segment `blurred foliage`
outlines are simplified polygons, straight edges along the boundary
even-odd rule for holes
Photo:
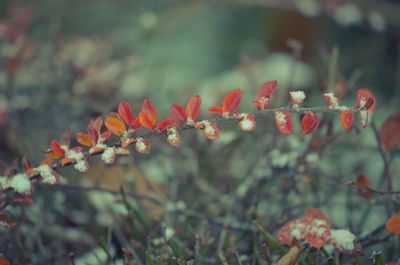
[[[51,139],[56,139],[69,127],[74,132],[84,130],[90,118],[114,110],[121,99],[130,102],[137,114],[144,97],[151,97],[162,115],[167,116],[171,102],[184,104],[191,95],[200,94],[203,99],[202,115],[230,89],[240,87],[245,93],[242,109],[248,109],[259,85],[266,80],[276,79],[280,84],[272,106],[286,106],[288,89],[305,89],[309,106],[323,106],[322,92],[328,89],[330,67],[334,68],[333,90],[345,105],[352,105],[356,89],[366,86],[378,96],[378,109],[373,119],[377,128],[393,113],[399,111],[400,50],[400,5],[395,1],[360,1],[354,2],[334,0],[265,1],[125,0],[45,0],[41,1],[1,0],[0,5],[1,33],[0,48],[0,159],[7,163],[26,155],[35,163],[40,161]],[[372,234],[376,239],[385,238],[384,224],[389,217],[400,210],[398,196],[378,196],[368,200],[343,183],[362,174],[369,176],[374,188],[386,189],[382,162],[373,130],[356,128],[349,133],[342,132],[338,117],[326,114],[318,132],[307,138],[297,133],[287,137],[279,136],[271,118],[258,119],[256,133],[246,134],[228,125],[223,125],[221,139],[209,143],[199,134],[187,131],[182,134],[183,147],[174,149],[155,138],[150,156],[136,155],[119,159],[114,167],[105,167],[94,158],[92,170],[82,176],[67,168],[61,172],[72,189],[44,186],[39,187],[30,206],[13,207],[7,210],[19,223],[13,231],[0,230],[0,253],[14,264],[75,264],[114,264],[120,264],[127,255],[146,264],[221,264],[272,264],[280,255],[254,226],[254,221],[273,234],[287,221],[301,216],[305,207],[316,207],[325,211],[334,226],[348,229],[367,242]],[[400,257],[398,237],[364,247],[359,264],[365,264],[374,250],[379,250],[388,261]],[[398,150],[388,153],[395,190],[400,190]],[[308,249],[320,263],[302,257],[301,264],[329,264],[323,253]],[[333,254],[335,260],[347,264],[354,258],[350,255]],[[137,200],[129,196],[130,192],[151,196],[155,201]],[[7,26],[20,33],[15,36],[7,36]],[[337,52],[337,64],[332,64],[334,46]],[[72,187],[88,187],[87,191]]]

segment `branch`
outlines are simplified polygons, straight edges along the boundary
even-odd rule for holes
[[[344,183],[346,184],[345,185],[356,187],[357,189],[361,191],[370,192],[376,195],[387,196],[400,195],[400,191],[383,191],[374,189],[370,187],[364,186],[358,184],[353,181],[349,181]]]
[[[380,139],[379,132],[374,122],[371,123],[371,128],[372,128],[378,145],[378,149],[384,165],[383,174],[382,172],[383,177],[387,179],[387,191],[390,192],[393,190],[392,177],[390,173],[390,164],[383,146],[381,141]]]
[[[339,108],[319,107],[306,107],[304,108],[288,106],[286,107],[280,107],[271,109],[259,110],[247,113],[242,113],[247,115],[252,114],[256,117],[268,116],[273,114],[277,112],[287,112],[292,113],[303,114],[308,112],[327,113],[338,113],[343,110]],[[242,117],[238,117],[234,115],[228,116],[221,116],[206,120],[211,123],[237,122],[242,120]],[[128,135],[136,139],[141,138],[146,139],[163,136],[167,136],[167,132],[165,130],[163,131],[154,130],[137,136]],[[187,130],[198,129],[193,124],[183,123],[176,127],[177,131],[183,131]],[[87,152],[82,152],[85,159],[89,158],[89,157],[101,155],[103,151],[92,154],[90,154],[88,150]],[[31,181],[40,179],[40,173],[36,172],[28,176]],[[49,166],[54,170],[62,167],[61,162],[55,162]],[[2,210],[8,206],[11,201],[6,201],[1,205],[0,210]],[[116,142],[116,143],[109,145],[111,147],[121,147],[121,141]],[[360,110],[356,108],[347,108],[352,111],[357,114]],[[11,188],[7,188],[1,192],[6,193],[13,190]],[[70,166],[75,164],[77,162],[73,162],[63,166]],[[88,188],[94,190],[103,191],[97,188]],[[136,194],[133,197],[139,198]],[[73,187],[73,189],[78,189],[78,187]],[[143,197],[140,199],[144,199]]]
[[[282,107],[277,108],[268,109],[261,111],[257,110],[246,114],[253,114],[257,117],[268,116],[273,114],[276,112],[284,112],[284,111],[292,113],[303,114],[308,112],[329,113],[338,113],[342,110],[338,109],[334,109],[326,107],[316,107],[302,108]],[[167,131],[150,131],[135,137],[136,138],[141,138],[145,139],[163,136],[167,135]],[[218,117],[207,120],[213,123],[220,123],[236,121],[240,121],[242,118],[237,118],[233,116],[227,117]],[[176,127],[179,132],[187,130],[198,129],[192,125],[186,124],[182,124]],[[97,156],[103,154],[101,152],[91,155],[86,151],[84,154],[86,158]],[[61,163],[53,163],[52,167],[53,169],[62,168]],[[30,176],[30,179],[33,180],[41,175],[38,173]],[[114,147],[120,147],[122,142],[118,142],[110,145]],[[348,108],[356,113],[359,112],[359,109],[353,108]],[[72,163],[65,166],[75,165]]]

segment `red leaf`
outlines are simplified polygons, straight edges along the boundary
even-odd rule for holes
[[[24,172],[28,175],[30,175],[32,171],[32,165],[28,158],[25,155],[22,160],[23,168],[24,168]]]
[[[365,88],[361,88],[363,89],[359,89],[357,93],[356,103],[356,107],[359,109],[364,109],[368,111],[372,111],[372,112],[376,110],[376,98],[373,93],[369,90]]]
[[[386,151],[387,150],[391,150],[396,149],[400,147],[400,113],[394,113],[387,118],[382,125],[379,133],[380,139]]]
[[[330,227],[323,223],[319,224],[319,223],[314,222],[307,231],[305,237],[306,241],[313,247],[318,248],[318,249],[322,247],[330,241],[330,237],[331,233],[330,231]]]
[[[237,89],[230,91],[225,97],[222,104],[222,106],[223,116],[226,112],[227,113],[230,115],[232,115],[236,110],[239,106],[242,98],[242,92],[240,89]]]
[[[279,131],[283,134],[291,134],[293,131],[293,126],[291,116],[289,112],[275,112],[274,117],[276,125]]]
[[[118,112],[123,119],[124,121],[127,125],[135,130],[137,130],[141,127],[140,124],[139,120],[135,118],[131,109],[131,106],[127,103],[123,101],[119,104],[118,108]]]
[[[62,150],[60,143],[58,141],[54,140],[52,140],[51,143],[51,150],[52,154],[54,154],[53,158],[55,159],[62,158],[65,156],[65,152],[63,148]]]
[[[147,98],[146,98],[143,103],[141,111],[139,115],[140,124],[144,127],[148,129],[152,129],[152,130],[156,129],[157,123],[157,112],[151,101]]]
[[[157,126],[157,130],[160,131],[164,131],[169,128],[173,127],[177,125],[177,121],[171,117],[169,117],[165,119],[160,122]]]
[[[98,117],[98,118],[90,120],[90,121],[87,128],[87,133],[89,137],[90,137],[92,141],[92,145],[93,145],[97,144],[101,129],[102,125],[103,125],[103,121],[101,116]]]
[[[387,221],[386,226],[386,230],[390,233],[395,235],[399,235],[400,233],[400,214],[393,216]]]
[[[341,113],[340,114],[342,127],[347,131],[351,129],[353,125],[354,121],[354,112],[351,110],[347,110],[345,111],[341,111]]]
[[[276,236],[279,241],[287,245],[291,245],[294,244],[294,240],[300,240],[298,241],[304,240],[309,224],[310,223],[306,220],[302,219],[298,219],[298,220],[289,221],[277,232]]]
[[[259,89],[258,92],[258,97],[256,100],[252,101],[252,104],[258,107],[258,109],[263,110],[269,106],[271,101],[274,90],[277,88],[277,81],[273,80],[274,81],[268,81],[262,84]]]
[[[371,188],[372,186],[372,185],[368,177],[364,175],[360,174],[357,178],[356,180],[356,184],[361,187],[361,188],[358,189],[359,194],[365,198],[367,199],[371,199],[373,197],[373,193],[370,191],[363,189],[362,189],[362,187]]]
[[[202,101],[200,96],[198,95],[191,97],[188,102],[186,108],[186,117],[192,121],[198,120],[197,119],[199,115],[199,111],[201,104]]]
[[[302,133],[306,135],[309,134],[311,134],[314,130],[318,128],[320,120],[318,115],[315,114],[311,112],[307,112],[303,117],[301,121]]]
[[[18,203],[30,205],[32,204],[32,197],[31,195],[17,194],[12,198],[12,204]]]
[[[217,106],[212,106],[214,107],[210,107],[209,110],[210,113],[218,113],[220,115],[224,114],[223,113],[223,111],[221,107]]]
[[[275,80],[271,80],[273,81],[268,81],[262,84],[259,89],[258,92],[258,97],[266,97],[271,98],[274,91],[277,87],[277,81]]]
[[[171,111],[173,116],[177,119],[182,122],[186,122],[187,120],[187,118],[185,110],[181,105],[176,104],[172,104],[171,107]]]
[[[6,215],[2,214],[0,214],[0,226],[5,227],[3,228],[11,229],[15,228],[17,224],[13,219]],[[0,264],[1,265],[1,262]]]

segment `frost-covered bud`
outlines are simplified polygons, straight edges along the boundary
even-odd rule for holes
[[[57,183],[57,177],[55,173],[54,175],[54,170],[48,165],[44,164],[34,169],[34,170],[38,171],[42,179],[42,182],[48,184],[53,184]]]
[[[274,117],[276,125],[279,131],[283,134],[288,135],[286,134],[291,134],[293,131],[293,126],[291,117],[290,113],[286,111],[284,112],[279,112],[279,111],[274,113]]]
[[[84,158],[84,154],[81,152],[76,151],[72,149],[69,149],[66,156],[67,158],[74,159],[76,161],[82,160]]]
[[[146,154],[150,153],[151,147],[151,143],[149,139],[144,139],[140,137],[138,138],[136,138],[136,144],[135,146],[137,151],[141,153]]]
[[[241,119],[239,122],[239,127],[244,131],[254,131],[256,127],[256,124],[254,114],[250,114],[242,113],[234,116],[237,118]]]
[[[355,248],[354,244],[356,240],[356,236],[347,230],[342,229],[338,229],[336,230],[331,230],[331,242],[335,248],[339,251],[344,252],[352,252],[356,249]]]
[[[180,141],[180,136],[176,128],[174,127],[167,129],[167,140],[169,144],[175,147],[179,147],[180,145],[181,139]]]
[[[204,120],[204,121],[196,123],[194,127],[199,128],[203,130],[203,133],[206,138],[210,140],[216,140],[219,136],[219,130],[216,123],[211,123],[210,121],[206,120]]]
[[[20,194],[29,195],[31,192],[32,186],[31,182],[29,178],[26,174],[20,173],[21,174],[17,174],[10,178],[9,178],[7,182],[9,187],[10,188],[14,190],[18,193]]]
[[[292,103],[292,107],[296,107],[295,108],[299,106],[299,104],[303,103],[306,96],[304,92],[302,91],[292,91],[291,90],[290,95]]]
[[[74,168],[79,171],[82,172],[86,172],[88,170],[89,166],[86,160],[86,159],[82,158],[84,159],[79,160],[78,159],[74,165]]]
[[[105,162],[107,164],[112,164],[114,162],[115,158],[115,148],[113,147],[108,147],[106,148],[105,148],[101,156],[101,160]]]
[[[324,97],[327,102],[329,108],[334,109],[338,107],[338,98],[332,93],[326,93],[323,95]]]

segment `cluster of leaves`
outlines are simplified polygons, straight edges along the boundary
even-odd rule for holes
[[[107,164],[112,164],[117,155],[126,155],[130,153],[129,146],[134,144],[137,151],[144,154],[150,153],[151,147],[151,137],[162,135],[166,136],[168,143],[175,147],[180,145],[180,138],[179,131],[187,129],[200,129],[208,140],[217,140],[220,134],[218,122],[225,120],[238,122],[240,128],[244,131],[253,131],[256,126],[255,116],[273,113],[277,129],[284,135],[293,133],[294,127],[292,119],[292,113],[304,113],[300,122],[302,134],[306,135],[314,132],[319,127],[320,117],[314,111],[329,112],[340,112],[342,126],[347,132],[353,125],[355,113],[359,113],[359,118],[362,128],[366,126],[369,118],[376,109],[376,100],[373,94],[367,89],[359,89],[354,108],[340,106],[337,98],[331,93],[323,94],[327,102],[327,107],[315,108],[301,108],[306,96],[303,91],[290,91],[291,106],[273,109],[267,109],[272,99],[273,93],[277,86],[277,81],[268,81],[261,85],[256,99],[251,102],[258,110],[247,113],[237,113],[243,95],[241,89],[235,89],[227,93],[220,106],[209,107],[209,112],[219,115],[213,119],[198,120],[201,103],[201,97],[197,95],[190,98],[185,107],[178,104],[171,104],[171,114],[166,118],[160,120],[156,108],[150,99],[146,98],[137,117],[133,114],[131,106],[126,102],[120,102],[117,111],[107,114],[104,120],[101,116],[89,121],[86,132],[77,132],[75,139],[82,145],[70,147],[70,132],[64,134],[59,141],[52,140],[45,159],[37,167],[33,167],[27,158],[23,158],[24,173],[17,173],[17,163],[2,170],[0,180],[0,187],[2,194],[12,190],[16,193],[12,202],[19,202],[32,203],[31,196],[35,184],[40,183],[55,184],[60,182],[61,178],[55,169],[59,166],[73,165],[78,171],[83,172],[87,171],[89,167],[87,158],[93,155],[100,154],[103,161]],[[114,143],[107,143],[112,134],[120,140]],[[142,127],[150,131],[141,135],[136,134]],[[7,218],[3,217],[3,223],[10,226]]]

